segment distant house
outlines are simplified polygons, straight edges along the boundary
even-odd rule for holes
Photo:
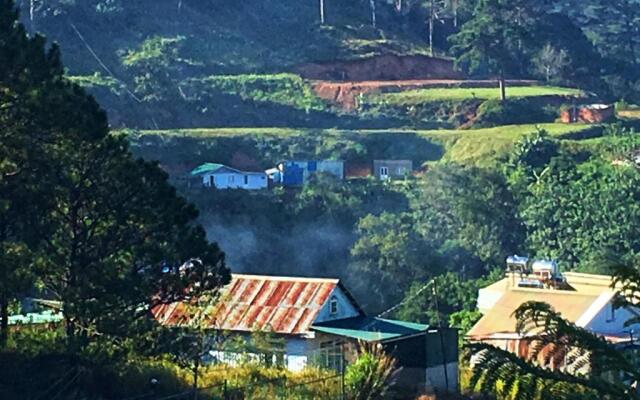
[[[268,181],[266,173],[262,172],[247,172],[238,170],[221,164],[213,163],[205,163],[191,171],[190,176],[201,182],[203,187],[209,187],[219,189],[235,189],[256,190],[263,189],[268,187]]]
[[[307,183],[309,177],[316,173],[323,173],[332,175],[340,180],[344,180],[344,162],[340,160],[300,160],[296,161],[286,161],[281,163],[275,168],[265,171],[271,180],[275,183],[285,186],[301,186]]]
[[[386,180],[390,179],[403,178],[411,174],[413,170],[413,164],[411,160],[374,160],[373,165],[373,172],[375,177],[380,180]]]
[[[355,300],[338,279],[331,279],[246,275],[234,274],[230,283],[223,290],[217,304],[209,310],[211,332],[223,332],[232,337],[242,337],[248,340],[256,330],[263,330],[271,333],[280,343],[278,349],[274,349],[274,362],[282,362],[289,370],[300,370],[310,365],[341,370],[345,363],[353,361],[358,341],[377,343],[396,358],[403,369],[398,379],[400,384],[412,390],[423,390],[429,388],[456,390],[458,383],[458,352],[457,331],[450,329],[431,329],[425,325],[366,316]],[[189,324],[189,314],[184,303],[175,303],[156,307],[151,312],[162,325],[178,328]],[[246,353],[221,347],[209,353],[218,362],[233,363],[241,356],[248,357]]]
[[[583,105],[570,107],[562,110],[560,116],[561,121],[564,123],[600,123],[605,122],[615,117],[615,106],[606,104],[592,104],[588,105]]]
[[[561,275],[561,285],[554,288],[542,283],[535,285],[533,283],[540,280],[542,275],[535,275],[535,272],[527,278],[522,278],[519,273],[512,273],[500,281],[479,290],[478,307],[483,316],[467,334],[467,339],[471,341],[486,342],[525,358],[530,354],[531,339],[518,333],[513,312],[522,304],[529,301],[537,301],[549,304],[566,319],[580,327],[592,332],[614,344],[625,345],[633,344],[633,338],[630,334],[632,327],[625,326],[625,322],[638,314],[638,310],[627,308],[616,309],[614,305],[615,291],[611,288],[612,276],[568,272]],[[545,351],[540,355],[544,357]]]

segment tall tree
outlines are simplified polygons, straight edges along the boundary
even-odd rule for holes
[[[499,0],[480,0],[475,10],[474,16],[462,26],[460,32],[450,38],[453,44],[452,50],[456,56],[456,64],[472,73],[480,72],[484,69],[488,72],[497,75],[499,84],[501,99],[506,100],[505,77],[509,75],[519,75],[526,71],[527,65],[525,54],[537,48],[534,38],[539,30],[541,22],[549,11],[547,7],[553,0],[536,1],[532,0],[519,0],[515,1]]]
[[[43,37],[29,38],[20,24],[12,0],[0,0],[0,87],[5,87],[24,107],[27,116],[21,120],[14,116],[6,119],[15,129],[3,130],[3,134],[13,135],[11,143],[15,143],[15,153],[24,157],[25,174],[14,173],[16,162],[2,152],[3,177],[11,178],[0,182],[6,199],[18,205],[26,203],[8,182],[18,176],[30,178],[33,201],[39,201],[36,211],[44,213],[38,224],[29,225],[29,241],[7,238],[13,243],[25,243],[31,254],[18,269],[38,261],[44,270],[37,276],[63,303],[68,336],[72,343],[82,345],[91,340],[147,331],[150,327],[149,309],[159,303],[183,299],[202,291],[214,291],[229,279],[223,255],[217,246],[206,242],[204,231],[193,222],[197,214],[194,208],[178,197],[167,181],[167,176],[154,164],[132,159],[125,138],[112,136],[109,132],[106,116],[94,100],[78,87],[65,79],[58,49],[54,46],[47,51]],[[26,222],[19,222],[0,230],[15,235]],[[7,260],[6,244],[2,243],[3,261]],[[23,129],[19,121],[29,121]],[[34,253],[42,255],[37,260]],[[3,210],[11,210],[3,204]]]
[[[414,193],[411,204],[415,221],[415,229],[423,236],[440,248],[448,243],[454,243],[479,258],[486,266],[500,265],[507,255],[515,253],[524,241],[524,227],[517,214],[515,201],[503,177],[499,174],[476,168],[472,168],[455,165],[447,165],[432,169],[423,179]]]

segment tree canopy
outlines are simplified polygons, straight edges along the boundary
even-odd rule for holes
[[[65,78],[57,45],[47,47],[43,36],[27,36],[11,0],[1,0],[0,5],[0,86],[2,96],[0,119],[3,123],[0,153],[2,206],[0,210],[0,272],[3,276],[0,291],[4,337],[7,331],[6,305],[13,298],[39,284],[43,292],[62,302],[69,342],[81,348],[92,341],[125,337],[149,331],[152,326],[149,311],[155,304],[183,299],[204,290],[214,291],[230,279],[222,251],[216,245],[208,243],[203,229],[193,223],[197,215],[195,208],[176,195],[165,174],[155,164],[133,158],[123,137],[110,135],[106,117],[93,98]]]

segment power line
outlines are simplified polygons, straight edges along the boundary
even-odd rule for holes
[[[87,41],[81,33],[73,22],[69,21],[70,25],[80,39],[91,54],[103,69],[114,79],[121,84],[127,93],[139,103],[142,103],[142,100],[137,97],[128,87],[125,82],[117,78],[113,72],[109,68],[100,58]]]
[[[406,298],[399,303],[379,314],[376,317],[380,318],[381,317],[389,313],[390,313],[416,297],[433,284],[434,284],[434,280],[432,278],[427,284],[422,287],[415,293],[409,297]]]

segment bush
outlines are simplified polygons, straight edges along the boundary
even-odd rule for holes
[[[557,111],[554,107],[550,107],[546,104],[530,99],[513,99],[504,101],[494,100],[488,100],[484,102],[478,107],[476,119],[473,124],[474,127],[488,127],[504,125],[526,124],[531,123],[553,122],[557,116]]]
[[[361,343],[359,349],[359,356],[355,362],[347,367],[345,378],[345,383],[349,391],[349,398],[355,400],[365,400],[382,399],[386,398],[389,391],[395,383],[395,377],[399,371],[396,365],[396,360],[385,353],[383,349],[376,344],[365,343]]]

